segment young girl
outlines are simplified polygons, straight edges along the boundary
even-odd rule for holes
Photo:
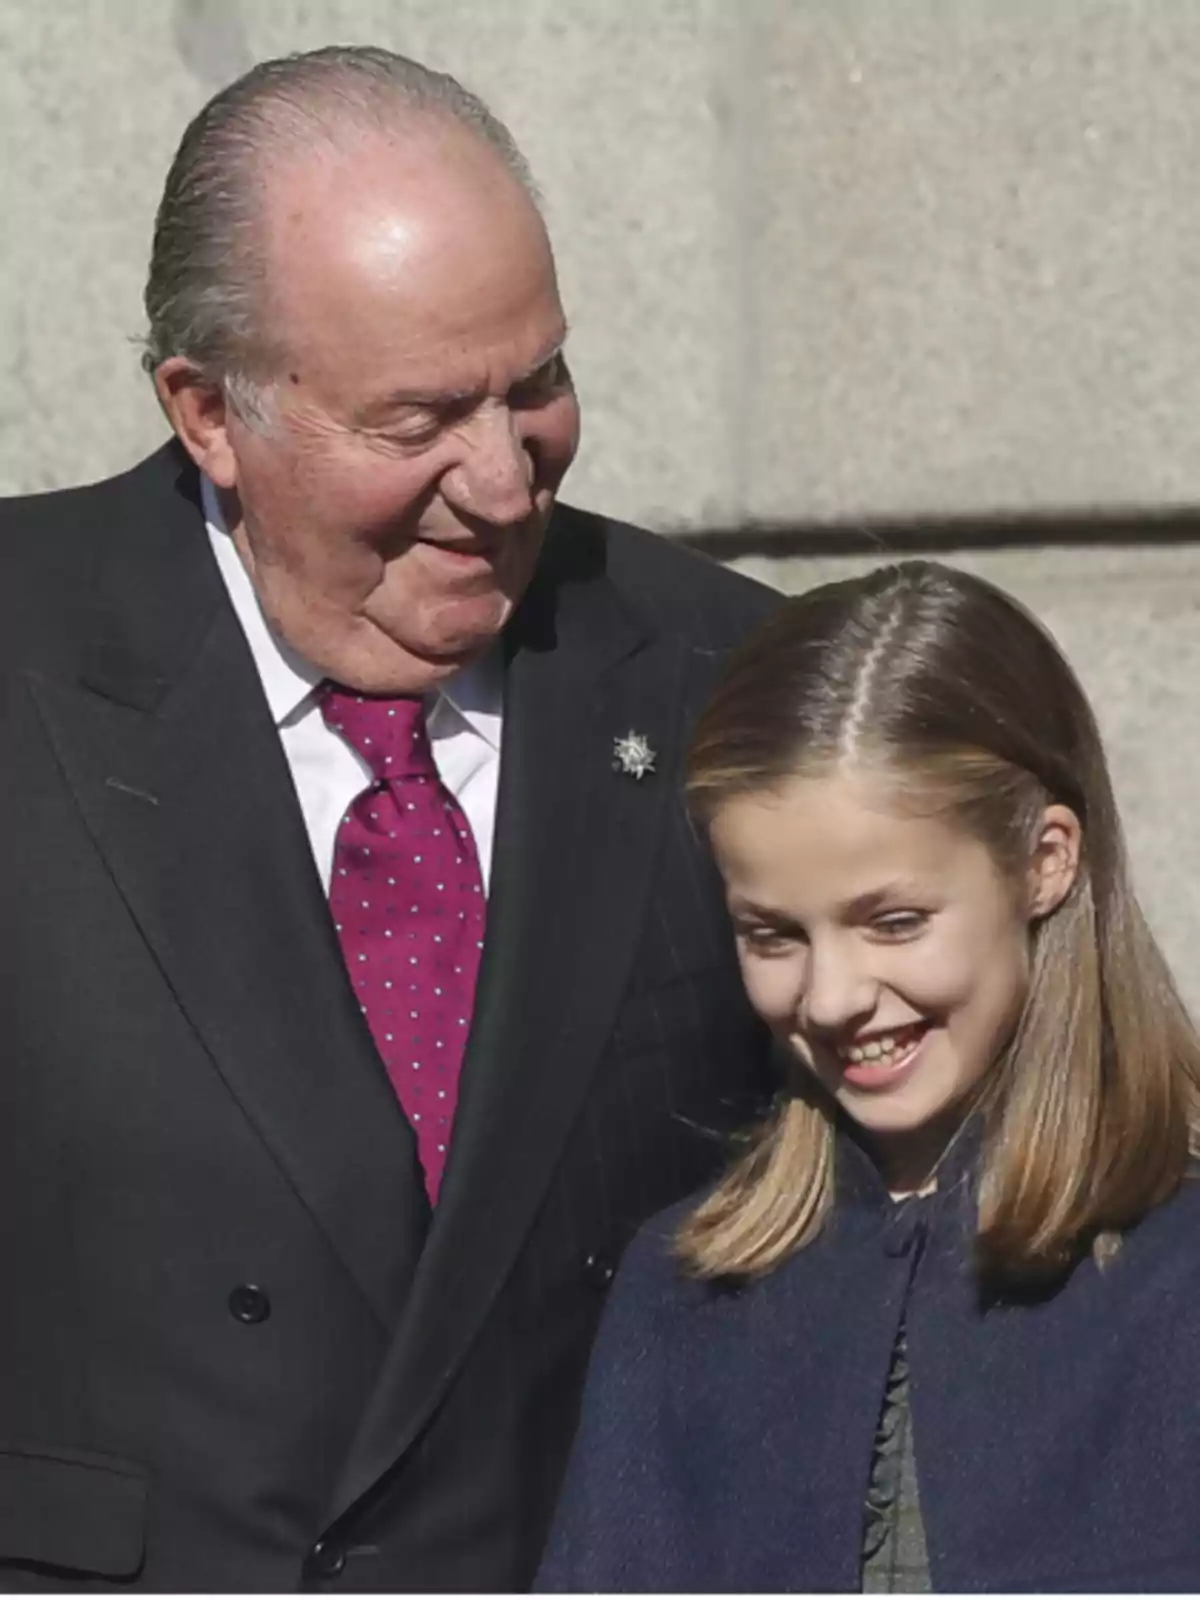
[[[776,1112],[714,1193],[649,1225],[627,1253],[594,1355],[580,1434],[539,1586],[549,1590],[1114,1591],[1200,1589],[1200,1194],[1190,1168],[1200,1122],[1200,1045],[1131,892],[1102,744],[1082,689],[1051,641],[1015,603],[981,580],[931,563],[907,562],[791,600],[735,661],[702,720],[692,753],[688,799],[724,874],[747,991],[787,1054],[789,1078]]]

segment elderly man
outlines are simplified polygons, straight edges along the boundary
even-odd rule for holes
[[[680,749],[724,654],[771,606],[769,593],[644,533],[554,504],[578,437],[553,260],[522,161],[504,129],[456,82],[381,50],[334,50],[262,65],[212,100],[187,131],[165,187],[147,292],[149,368],[175,439],[121,478],[0,508],[2,1071],[0,1075],[0,1588],[516,1590],[532,1578],[573,1427],[587,1351],[615,1261],[640,1220],[706,1178],[767,1080],[764,1043],[743,1001],[715,878],[679,807]]]

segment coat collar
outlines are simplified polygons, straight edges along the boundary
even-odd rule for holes
[[[857,1210],[888,1212],[900,1205],[913,1205],[965,1189],[974,1189],[983,1150],[984,1129],[981,1114],[971,1115],[950,1139],[936,1167],[936,1186],[925,1193],[898,1198],[893,1196],[862,1132],[849,1118],[839,1111],[837,1115],[835,1167],[836,1199],[838,1204]]]

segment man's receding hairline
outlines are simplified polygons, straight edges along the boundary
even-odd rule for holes
[[[321,161],[351,160],[365,149],[393,150],[399,162],[420,163],[423,182],[437,184],[475,167],[477,194],[490,184],[506,197],[519,189],[544,230],[541,198],[526,161],[505,125],[479,97],[448,74],[379,47],[334,46],[259,63],[212,98],[189,123],[169,169],[158,209],[144,299],[148,325],[142,364],[149,373],[171,356],[184,356],[212,379],[251,381],[267,350],[258,297],[264,265],[258,254],[278,187]],[[496,182],[503,171],[511,182]]]
[[[502,178],[514,199],[520,198],[544,235],[545,223],[536,197],[489,141],[444,112],[404,109],[403,118],[427,125],[412,130],[413,138],[404,140],[403,152],[416,158],[409,163],[415,204],[424,205],[429,201],[428,191],[421,187],[433,172],[452,192],[457,173],[463,180],[462,188],[478,181],[478,167],[490,168],[493,180]],[[361,135],[363,142],[357,151],[344,147],[336,137],[301,150],[287,144],[282,137],[267,136],[255,153],[252,166],[261,186],[255,219],[258,229],[265,232],[269,223],[303,197],[295,192],[325,169],[326,176],[334,181],[350,167],[355,177],[362,176],[361,190],[370,195],[374,186],[371,175],[358,173],[352,164],[373,159],[384,162],[394,143],[387,128],[367,129],[351,127],[351,132]],[[441,123],[450,137],[444,141],[427,137],[429,123]],[[402,185],[398,182],[391,195],[406,201]],[[317,205],[324,201],[325,195],[319,192],[311,197]],[[353,114],[347,113],[347,123],[354,123]],[[475,159],[462,159],[463,152]]]
[[[483,166],[491,168],[482,184],[479,166],[472,161],[460,162],[440,148],[428,145],[425,158],[406,167],[388,166],[386,138],[354,155],[331,145],[325,150],[285,151],[277,163],[269,150],[263,152],[264,166],[260,173],[261,187],[252,223],[261,250],[278,247],[277,230],[291,217],[304,212],[346,214],[346,207],[357,205],[362,214],[391,211],[400,223],[410,220],[417,229],[444,210],[443,200],[475,199],[482,192],[490,205],[503,190],[496,180],[502,175],[507,182],[506,209],[516,207],[524,212],[533,236],[534,232],[551,248],[542,213],[526,188],[488,144],[465,129],[460,149],[474,149],[483,159]]]

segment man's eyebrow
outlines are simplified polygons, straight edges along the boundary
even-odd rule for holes
[[[539,355],[526,371],[518,376],[510,386],[510,391],[528,382],[552,362],[563,355],[569,330],[565,327],[562,333],[543,353]]]
[[[482,399],[481,391],[473,389],[456,391],[440,390],[398,389],[367,403],[357,413],[356,420],[361,423],[408,406],[417,407],[457,406]],[[564,328],[563,332],[545,352],[539,355],[528,369],[516,378],[510,388],[517,388],[526,383],[551,362],[563,354],[569,329]]]
[[[363,423],[408,407],[418,408],[451,407],[465,403],[478,398],[476,391],[461,391],[406,389],[397,389],[363,404],[356,412],[356,422]]]
[[[562,333],[546,351],[539,357],[522,377],[518,378],[517,383],[526,381],[558,357],[563,355],[570,331],[569,325],[564,324]]]

